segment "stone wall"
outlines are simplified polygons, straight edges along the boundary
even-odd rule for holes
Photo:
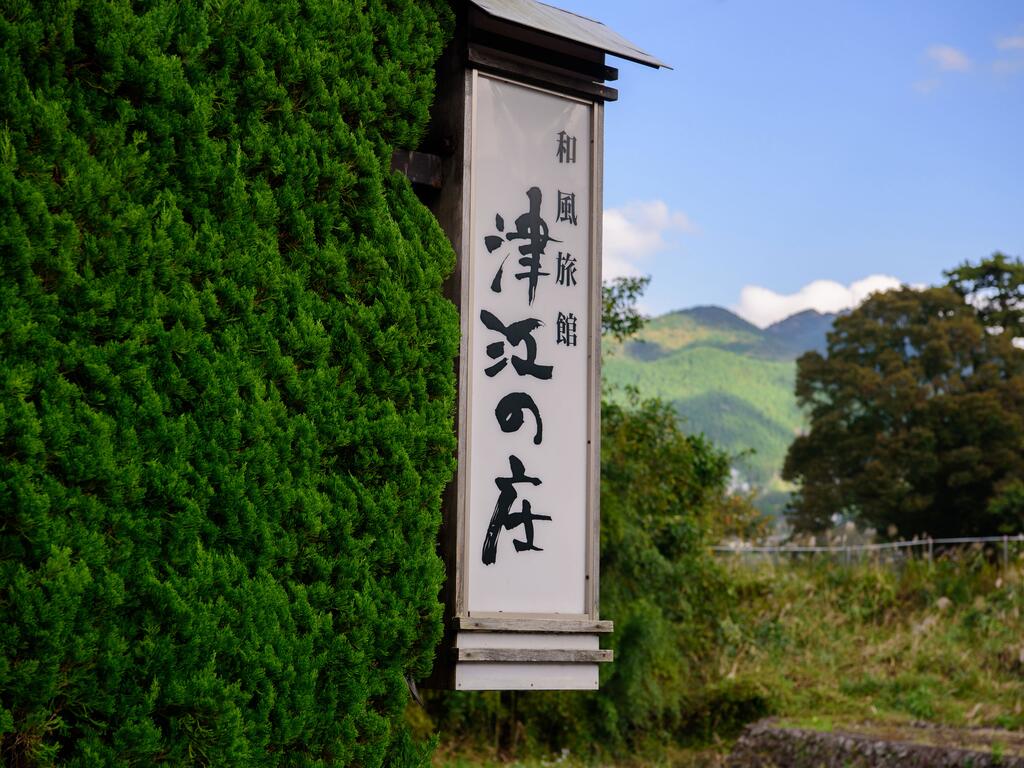
[[[999,745],[989,750],[977,745],[981,731],[955,731],[943,729],[914,728],[902,729],[901,738],[881,737],[877,734],[837,730],[827,732],[784,726],[773,720],[764,720],[747,727],[726,762],[728,768],[950,768],[964,766],[975,768],[1024,768],[1024,758],[1014,746],[1008,756]],[[1005,742],[997,737],[990,740],[993,745],[1018,742],[1020,734],[1005,733]]]

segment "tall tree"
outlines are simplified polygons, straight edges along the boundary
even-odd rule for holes
[[[976,265],[966,262],[955,269],[945,272],[949,286],[963,298],[977,308],[983,323],[992,330],[1004,330],[1015,337],[1024,337],[1024,263],[1018,258],[1011,258],[997,251],[993,256],[980,262]]]
[[[1024,475],[1024,353],[1013,345],[1013,334],[992,332],[992,315],[965,299],[971,295],[969,281],[983,279],[1001,287],[1013,285],[1019,295],[1020,280],[994,273],[1004,261],[989,260],[967,272],[968,265],[952,273],[959,284],[918,291],[908,287],[874,296],[850,314],[838,319],[828,339],[827,355],[810,352],[799,359],[796,392],[800,405],[809,410],[811,430],[794,441],[787,456],[783,476],[802,485],[789,510],[790,520],[800,530],[825,528],[835,514],[884,529],[892,525],[902,535],[986,534],[1019,529],[1024,522],[1020,504],[991,504],[1005,490],[1012,491]],[[1011,296],[1000,306],[1013,307]]]

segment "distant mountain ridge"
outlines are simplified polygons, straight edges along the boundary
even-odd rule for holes
[[[833,313],[821,313],[812,309],[808,309],[790,316],[771,325],[764,329],[764,333],[783,340],[794,355],[794,359],[805,352],[814,350],[823,353],[826,349],[826,337],[837,315]]]
[[[625,385],[636,386],[643,396],[657,396],[672,403],[688,431],[701,432],[735,457],[733,462],[744,478],[764,489],[764,508],[777,512],[787,494],[778,477],[789,444],[805,423],[794,396],[795,362],[800,355],[812,349],[823,351],[835,315],[806,310],[761,329],[721,306],[699,306],[654,317],[637,336],[621,345],[607,341],[603,375],[613,397],[620,397]]]
[[[823,313],[810,309],[793,314],[762,329],[729,310],[715,305],[701,305],[692,308],[676,310],[652,319],[653,322],[672,315],[690,318],[700,325],[747,334],[760,338],[769,348],[783,350],[794,359],[810,349],[825,350],[826,335],[837,315],[833,313]]]

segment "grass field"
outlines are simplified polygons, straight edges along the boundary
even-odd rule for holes
[[[833,563],[735,565],[730,567],[740,609],[721,655],[719,671],[727,676],[744,677],[771,691],[773,710],[780,715],[805,718],[894,722],[920,720],[957,726],[988,726],[1011,729],[1024,728],[1024,567],[1019,559],[1007,570],[974,552],[935,561],[911,560],[901,566]]]

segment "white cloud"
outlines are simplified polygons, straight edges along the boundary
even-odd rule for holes
[[[922,94],[928,94],[934,91],[939,87],[940,83],[939,79],[928,79],[914,82],[912,86],[914,90]]]
[[[956,48],[946,45],[933,45],[928,48],[927,55],[940,70],[947,71],[968,71],[972,65],[971,61],[965,53]]]
[[[1024,35],[1020,35],[1018,36],[1010,36],[999,38],[996,44],[1000,50],[1024,50]]]
[[[855,307],[871,294],[900,287],[900,280],[890,275],[875,274],[854,282],[847,286],[831,280],[818,280],[811,282],[792,294],[780,294],[760,286],[747,285],[741,290],[740,301],[733,309],[741,317],[762,328],[804,310],[813,309],[823,313],[834,313]]]
[[[682,212],[670,210],[666,203],[660,200],[631,203],[623,207],[604,210],[603,220],[603,247],[602,270],[604,279],[611,279],[622,276],[637,276],[645,273],[640,264],[647,258],[671,247],[672,234],[693,233],[697,230],[690,219]]]
[[[997,49],[1005,52],[1004,58],[996,59],[992,64],[992,71],[997,75],[1012,75],[1024,71],[1024,34],[1016,34],[997,38],[995,45]]]

